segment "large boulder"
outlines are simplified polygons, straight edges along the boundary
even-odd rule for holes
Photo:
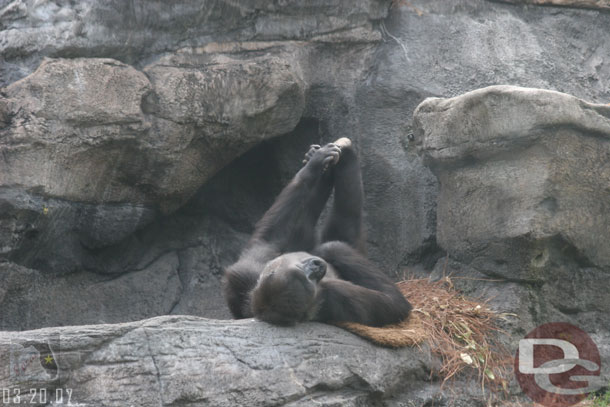
[[[497,310],[519,314],[509,327],[515,340],[542,323],[561,321],[573,323],[588,332],[600,348],[603,363],[610,363],[610,300],[607,294],[607,276],[610,271],[610,187],[610,106],[588,103],[572,96],[552,91],[506,86],[495,86],[478,90],[450,99],[428,98],[414,112],[415,141],[425,162],[438,177],[440,184],[437,212],[437,241],[450,258],[439,261],[432,275],[452,274],[462,289],[491,298],[491,303]]]
[[[436,244],[436,207],[438,184],[436,178],[422,162],[408,138],[413,129],[411,122],[413,111],[427,96],[450,97],[495,84],[510,84],[561,91],[599,103],[610,102],[610,88],[607,83],[610,71],[606,56],[610,54],[610,42],[598,41],[605,36],[610,25],[610,14],[594,10],[505,4],[481,0],[413,0],[393,2],[388,15],[379,25],[383,40],[376,49],[365,79],[358,84],[354,106],[355,133],[360,135],[365,170],[364,174],[370,254],[390,272],[402,275],[405,270],[426,272],[443,253]],[[567,5],[595,2],[559,2]],[[341,120],[342,114],[337,114],[335,120]]]
[[[610,166],[610,106],[590,104],[572,96],[551,91],[505,86],[495,86],[474,91],[452,99],[428,98],[414,112],[414,124],[425,162],[429,164],[438,177],[441,185],[437,214],[437,242],[452,255],[470,260],[491,243],[506,239],[527,237],[537,240],[559,237],[576,250],[591,264],[601,268],[610,269],[610,247],[606,244],[610,236]]]
[[[253,60],[246,63],[235,61],[210,61],[211,67],[201,66],[189,69],[153,68],[145,74],[114,60],[89,58],[46,60],[35,73],[5,89],[10,121],[4,130],[3,157],[0,185],[19,186],[45,196],[78,202],[97,203],[127,203],[173,209],[180,206],[208,179],[229,161],[262,139],[286,133],[294,128],[300,117],[303,106],[303,91],[301,81],[286,62],[270,59]]]
[[[297,125],[304,106],[302,82],[288,63],[276,58],[256,59],[246,62],[228,60],[211,62],[196,69],[152,67],[147,73],[153,82],[143,73],[115,60],[88,58],[46,60],[35,73],[7,87],[4,102],[7,125],[1,131],[3,136],[0,184],[6,209],[3,231],[3,252],[10,255],[30,249],[27,244],[46,247],[51,235],[60,240],[44,251],[47,264],[53,264],[54,253],[78,250],[78,243],[93,249],[117,243],[153,219],[155,211],[170,212],[183,204],[206,181],[228,162],[261,140],[289,132]],[[69,271],[78,261],[78,255],[67,253],[53,270]],[[32,238],[39,234],[47,241]],[[34,265],[17,255],[28,266]],[[14,221],[28,218],[29,223]]]
[[[5,209],[0,220],[1,253],[26,266],[55,271],[73,271],[87,261],[88,251],[117,244],[153,220],[157,212],[170,213],[182,205],[223,166],[261,140],[289,132],[298,122],[304,107],[303,83],[290,64],[277,58],[260,58],[242,62],[226,58],[191,68],[170,68],[167,61],[151,67],[146,74],[110,58],[46,59],[35,73],[5,88],[5,126],[1,129],[3,161],[0,165],[0,201]],[[112,272],[110,268],[94,267],[100,271]]]
[[[46,389],[47,402],[56,401],[56,395],[64,395],[63,403],[85,406],[156,406],[160,405],[225,406],[245,405],[254,406],[291,405],[353,406],[382,403],[399,405],[398,399],[392,403],[392,398],[409,393],[412,399],[422,403],[447,401],[441,394],[427,388],[425,381],[430,377],[429,369],[436,363],[424,348],[392,350],[377,347],[339,328],[316,323],[308,323],[289,328],[274,327],[265,323],[249,320],[229,322],[179,316],[157,318],[126,324],[53,328],[23,332],[0,333],[0,388],[8,390],[5,400],[13,401],[17,390],[21,389],[22,399],[31,397],[30,389],[37,389],[36,400],[43,396],[40,389]]]

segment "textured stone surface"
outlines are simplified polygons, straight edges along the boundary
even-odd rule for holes
[[[509,3],[524,4],[530,4],[541,5],[554,6],[575,7],[590,8],[595,9],[610,10],[610,0],[496,0]]]
[[[441,260],[432,275],[436,277],[448,273],[468,279],[459,284],[468,292],[491,298],[497,309],[518,314],[522,318],[514,321],[511,328],[517,338],[541,323],[560,321],[570,322],[586,330],[601,348],[602,363],[610,363],[610,353],[605,345],[610,337],[610,302],[607,295],[607,277],[610,272],[610,206],[610,106],[591,104],[569,95],[545,90],[496,85],[449,99],[428,98],[414,112],[415,141],[424,158],[438,177],[440,184],[437,215],[437,241],[453,261]]]
[[[366,168],[364,174],[367,202],[370,253],[389,270],[401,274],[406,266],[413,268],[434,263],[439,256],[435,240],[437,180],[422,163],[407,135],[412,131],[411,118],[416,106],[428,96],[453,97],[485,86],[509,84],[562,91],[592,102],[606,103],[610,101],[609,79],[610,75],[610,43],[600,40],[610,28],[610,15],[599,11],[503,4],[476,0],[394,2],[387,17],[379,26],[384,39],[376,50],[366,77],[358,86],[355,102],[356,133],[360,134]]]
[[[520,319],[508,326],[516,339],[541,322],[564,319],[582,326],[594,336],[608,364],[607,300],[603,283],[608,273],[606,187],[605,110],[548,91],[542,104],[513,96],[457,109],[472,121],[431,119],[425,125],[438,133],[437,144],[426,153],[426,165],[411,137],[413,111],[427,96],[451,97],[492,85],[509,84],[564,92],[593,103],[610,102],[610,44],[603,40],[610,29],[610,14],[601,10],[475,0],[387,2],[382,1],[284,2],[251,1],[85,2],[15,0],[2,2],[0,8],[0,112],[0,250],[2,262],[2,329],[24,329],[74,323],[121,322],[170,313],[186,313],[219,318],[229,317],[219,295],[221,268],[234,260],[255,223],[296,170],[307,146],[349,136],[360,150],[365,188],[369,255],[390,275],[455,273],[457,285],[471,295],[489,297],[498,310],[518,312]],[[404,405],[405,400],[427,402],[438,384],[417,382],[410,393],[384,398],[386,405]],[[482,131],[476,144],[466,137],[480,120],[503,139],[503,145],[494,145]],[[441,190],[436,175],[472,185],[471,194],[445,182]],[[471,159],[489,175],[487,180],[466,168]],[[366,403],[372,399],[356,391],[351,403]],[[345,400],[326,393],[326,404]]]
[[[87,202],[105,200],[109,202],[126,201],[143,201],[142,194],[129,188],[109,188],[107,182],[94,182],[99,179],[114,178],[113,173],[119,168],[128,166],[125,158],[131,156],[121,151],[130,144],[137,144],[138,135],[145,133],[146,127],[140,111],[141,98],[151,89],[146,76],[131,67],[108,59],[77,59],[73,60],[47,60],[29,77],[6,88],[7,103],[10,109],[11,121],[3,131],[3,160],[0,182],[4,185],[21,185],[33,189],[40,189],[49,196]],[[96,146],[99,153],[95,154]]]
[[[7,210],[0,220],[1,251],[22,265],[55,271],[76,271],[92,255],[89,251],[117,244],[154,219],[156,211],[171,212],[184,203],[199,187],[232,159],[263,139],[289,132],[298,122],[304,106],[302,83],[288,64],[278,59],[257,59],[243,63],[236,61],[212,61],[213,68],[184,68],[186,62],[176,61],[182,68],[173,68],[160,62],[147,72],[153,83],[142,73],[129,66],[111,59],[80,58],[46,60],[36,72],[6,88],[7,125],[0,131],[3,137],[0,176],[2,199]],[[32,247],[38,255],[33,258]]]
[[[383,3],[364,1],[348,5],[338,1],[324,6],[324,12],[297,4],[237,3],[213,2],[204,6],[186,1],[166,6],[163,2],[120,4],[12,1],[4,5],[0,38],[6,87],[0,96],[1,142],[0,185],[5,214],[0,215],[0,251],[15,263],[46,272],[75,272],[83,269],[105,273],[127,272],[140,261],[141,251],[126,253],[135,232],[181,207],[201,186],[227,164],[263,140],[292,132],[312,103],[316,108],[319,102],[308,95],[314,88],[354,83],[365,67],[363,55],[381,38],[370,24],[386,12]],[[335,71],[346,64],[353,68],[339,78]],[[169,247],[186,244],[166,242]]]
[[[610,269],[610,248],[606,243],[610,236],[610,189],[610,106],[590,104],[566,94],[534,89],[501,86],[481,89],[452,99],[429,98],[420,104],[414,114],[417,143],[421,143],[424,158],[436,172],[441,184],[437,217],[437,241],[454,255],[470,258],[496,240],[528,236],[534,239],[543,239],[560,236],[594,265]]]
[[[211,61],[212,69],[201,66],[197,69],[163,67],[165,60],[147,70],[147,76],[131,67],[113,60],[89,58],[46,60],[34,74],[5,88],[11,121],[5,130],[6,140],[3,144],[4,160],[0,181],[4,185],[21,185],[46,196],[81,202],[105,203],[126,202],[173,208],[182,204],[201,185],[230,160],[261,139],[286,133],[293,129],[300,117],[303,106],[302,85],[288,65],[277,60],[250,61],[246,63]],[[150,118],[141,108],[156,115]],[[184,66],[183,60],[174,62]]]
[[[2,69],[4,84],[11,83],[34,71],[43,57],[112,57],[133,65],[143,65],[151,57],[184,47],[195,47],[214,42],[265,40],[300,40],[331,35],[338,32],[354,30],[370,24],[370,19],[381,19],[387,11],[387,2],[362,0],[350,2],[337,0],[304,4],[295,0],[285,2],[210,0],[199,2],[184,0],[172,2],[139,0],[127,3],[120,1],[98,1],[73,3],[68,0],[46,1],[9,0],[0,4],[0,53],[4,62]]]
[[[209,320],[193,317],[159,317],[153,319],[127,324],[54,328],[16,333],[6,332],[0,334],[0,388],[13,390],[20,387],[26,395],[30,388],[46,388],[51,401],[57,389],[72,390],[71,402],[82,406],[169,405],[259,406],[280,405],[370,405],[409,390],[411,382],[425,379],[432,361],[425,350],[411,349],[393,350],[376,347],[353,335],[336,327],[314,323],[301,324],[295,328],[281,328],[250,320],[230,322]],[[43,357],[52,353],[58,369],[45,368]],[[12,368],[20,361],[22,369],[18,375]],[[433,399],[420,393],[428,401]]]
[[[179,260],[176,253],[170,253],[156,260],[144,269],[113,278],[89,272],[57,276],[26,268],[7,262],[0,262],[0,305],[2,309],[2,317],[0,329],[26,329],[33,325],[47,325],[50,321],[54,325],[73,325],[86,324],[93,320],[103,323],[114,323],[166,314],[170,313],[180,298],[183,288],[178,274]],[[158,295],[161,288],[164,295]]]

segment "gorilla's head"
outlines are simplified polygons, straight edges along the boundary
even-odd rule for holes
[[[305,252],[295,252],[279,256],[267,263],[252,293],[252,307],[255,317],[264,321],[280,325],[291,325],[297,322],[309,320],[315,315],[318,305],[316,298],[318,290],[318,283],[326,275],[327,263],[322,259]]]

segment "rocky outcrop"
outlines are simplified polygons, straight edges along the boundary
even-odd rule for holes
[[[298,2],[123,2],[12,1],[2,7],[0,23],[1,92],[0,99],[0,262],[2,329],[30,329],[44,326],[129,321],[171,313],[187,313],[218,318],[229,317],[219,293],[222,268],[234,260],[256,222],[288,179],[297,171],[307,145],[349,136],[360,149],[366,197],[366,223],[370,256],[391,276],[440,274],[450,270],[469,278],[492,277],[502,282],[476,284],[460,279],[460,286],[474,295],[502,296],[502,310],[517,310],[522,316],[515,333],[547,320],[585,318],[585,327],[594,326],[608,303],[595,286],[607,274],[608,254],[602,243],[607,231],[604,154],[605,110],[557,93],[509,92],[509,96],[466,96],[451,104],[471,122],[460,121],[447,112],[418,110],[417,128],[434,130],[434,145],[418,155],[419,132],[413,141],[412,111],[427,97],[452,97],[491,85],[508,83],[563,92],[600,104],[609,102],[610,43],[604,42],[610,15],[600,10],[524,5],[478,0],[386,2],[380,1],[333,2],[310,8]],[[490,171],[487,178],[465,171],[470,160]],[[455,185],[440,182],[458,177],[472,187],[470,196]],[[503,141],[501,146],[485,137],[495,134]],[[584,289],[587,295],[564,295]]]
[[[36,1],[16,0],[3,3],[0,13],[0,241],[0,330],[25,330],[48,326],[128,322],[170,313],[229,318],[219,289],[223,267],[234,261],[257,220],[297,169],[308,146],[350,136],[360,151],[363,169],[369,254],[389,275],[456,276],[455,284],[471,296],[490,298],[495,309],[520,315],[506,326],[515,341],[540,322],[569,321],[588,331],[599,346],[604,366],[610,363],[609,303],[604,282],[610,270],[608,165],[610,78],[610,42],[605,41],[610,20],[603,1],[337,0],[314,6],[297,1]],[[63,328],[0,334],[0,343],[27,354],[49,338],[60,338],[60,388],[72,386],[79,401],[90,405],[159,404],[235,404],[242,400],[306,405],[316,400],[323,405],[445,403],[436,383],[428,381],[429,361],[416,351],[377,349],[337,329],[313,324],[283,330],[252,322],[222,322],[180,317],[109,326]],[[5,372],[0,384],[13,386],[16,379]],[[25,381],[19,385],[45,387],[47,382]],[[135,387],[142,402],[127,393]],[[503,83],[529,87],[490,87]]]
[[[361,74],[364,64],[338,79],[327,75],[325,66],[317,66],[322,53],[331,72],[346,58],[360,60],[380,38],[370,25],[386,11],[381,3],[365,1],[348,6],[340,2],[325,8],[324,14],[295,4],[192,4],[188,1],[171,4],[82,4],[14,1],[2,9],[3,23],[0,35],[4,67],[11,67],[3,78],[13,80],[0,95],[2,162],[0,166],[0,201],[5,210],[0,219],[1,254],[15,263],[47,273],[70,273],[84,270],[107,274],[140,270],[142,253],[130,253],[126,248],[136,232],[180,208],[224,166],[262,141],[292,132],[315,101],[307,95],[322,84],[351,80]],[[347,52],[342,49],[345,44],[355,45]],[[56,38],[48,44],[40,38]],[[185,27],[193,28],[185,38]]]
[[[610,169],[607,164],[610,160],[610,106],[593,105],[568,95],[542,90],[501,86],[481,89],[452,99],[427,98],[414,112],[414,120],[424,157],[435,171],[441,184],[437,214],[437,239],[440,245],[463,258],[474,258],[480,250],[497,240],[529,236],[534,239],[545,239],[560,236],[594,266],[610,269],[610,247],[605,243],[610,237],[610,212],[607,203],[610,198]]]
[[[358,113],[355,117],[366,167],[364,178],[367,195],[370,253],[388,269],[401,274],[407,266],[412,270],[422,266],[431,267],[438,258],[435,236],[436,221],[435,208],[438,190],[437,180],[422,163],[408,137],[413,130],[411,120],[413,111],[427,96],[451,97],[496,84],[507,84],[560,91],[597,103],[610,103],[610,68],[606,56],[610,54],[610,43],[601,40],[610,24],[610,14],[593,10],[508,4],[474,0],[432,1],[414,0],[406,2],[397,1],[379,27],[383,36],[365,80],[359,85],[355,102]],[[388,213],[397,214],[388,219]]]
[[[440,184],[437,212],[437,241],[453,261],[440,261],[436,271],[483,279],[477,291],[497,291],[496,305],[499,309],[517,313],[521,318],[514,330],[526,332],[543,322],[570,321],[594,336],[602,351],[604,363],[610,361],[608,349],[610,302],[605,281],[610,270],[610,252],[607,242],[610,238],[610,166],[610,106],[592,104],[568,95],[550,91],[506,86],[493,86],[450,99],[428,98],[414,112],[415,140],[426,162],[438,177]]]
[[[16,333],[7,332],[0,334],[0,388],[7,390],[13,402],[17,389],[21,389],[21,399],[31,400],[30,389],[36,389],[36,401],[43,397],[40,389],[45,389],[47,403],[63,396],[63,403],[84,406],[105,406],[212,405],[216,406],[325,405],[368,405],[382,402],[391,403],[392,397],[409,392],[413,392],[413,399],[423,403],[434,400],[435,394],[421,388],[415,389],[413,384],[429,377],[428,368],[435,363],[425,350],[413,349],[392,350],[376,347],[347,332],[332,326],[309,323],[290,328],[281,328],[250,320],[229,322],[190,317],[159,317],[153,319],[127,324],[54,328]]]
[[[246,63],[228,60],[212,61],[188,68],[185,60],[174,61],[184,68],[169,68],[163,60],[148,69],[145,74],[115,60],[89,58],[46,60],[35,73],[7,87],[5,102],[10,120],[3,132],[6,136],[3,145],[4,159],[0,181],[3,186],[16,186],[46,197],[94,204],[127,203],[133,206],[158,207],[167,212],[179,207],[206,181],[229,161],[263,139],[290,132],[299,120],[303,109],[303,85],[287,63],[276,59],[251,60]]]

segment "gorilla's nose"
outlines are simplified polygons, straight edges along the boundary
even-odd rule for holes
[[[327,266],[326,262],[322,259],[313,257],[305,260],[303,264],[303,268],[308,279],[318,282],[323,278],[326,272]]]

